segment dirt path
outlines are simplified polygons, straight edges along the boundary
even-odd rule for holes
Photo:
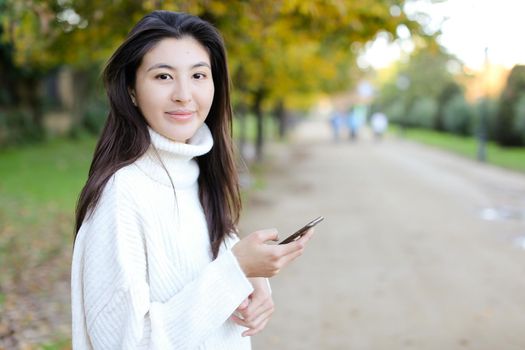
[[[379,143],[363,137],[357,143],[344,142],[332,144],[326,122],[312,120],[297,129],[292,147],[277,146],[270,154],[272,168],[266,179],[266,188],[255,193],[247,205],[241,224],[243,232],[274,225],[284,235],[318,214],[327,218],[318,226],[317,233],[304,256],[271,281],[278,311],[264,333],[254,338],[254,349],[371,349],[375,350],[418,349],[507,349],[525,349],[525,176],[484,165],[391,137]]]

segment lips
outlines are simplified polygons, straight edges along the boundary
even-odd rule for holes
[[[169,111],[165,113],[172,118],[180,120],[183,120],[191,118],[194,114],[196,112],[194,112],[190,110],[177,110],[173,111]]]

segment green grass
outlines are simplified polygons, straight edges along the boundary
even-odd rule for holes
[[[77,140],[59,139],[47,143],[23,147],[0,152],[0,192],[1,196],[15,197],[23,200],[40,204],[46,203],[55,205],[62,210],[70,210],[74,205],[79,192],[87,177],[88,170],[95,144],[95,138],[84,137]]]
[[[83,137],[77,140],[59,139],[44,143],[0,151],[0,291],[18,283],[22,283],[26,271],[43,266],[70,253],[73,234],[73,222],[75,203],[82,186],[85,181],[95,143],[95,138]],[[57,271],[58,275],[64,271]]]
[[[76,140],[66,139],[57,139],[45,143],[29,145],[0,151],[0,309],[13,306],[5,302],[9,298],[16,301],[17,290],[22,290],[39,300],[44,300],[57,281],[68,279],[74,230],[74,211],[77,198],[86,178],[96,140],[92,137],[83,136]],[[56,334],[60,340],[40,345],[40,349],[68,349],[68,334]],[[32,320],[23,318],[19,326],[24,327]]]
[[[473,159],[477,159],[478,146],[478,142],[476,138],[472,137],[465,137],[423,129],[406,129],[401,135],[405,138],[433,146]],[[517,171],[525,172],[525,148],[504,148],[492,142],[488,142],[486,146],[486,153],[487,163]]]
[[[59,340],[41,345],[39,348],[41,350],[67,350],[71,349],[71,339],[59,339]]]

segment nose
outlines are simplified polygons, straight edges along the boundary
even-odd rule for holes
[[[191,101],[192,97],[190,82],[188,80],[184,79],[179,79],[175,85],[174,83],[174,88],[172,94],[172,100],[176,102],[185,103]]]

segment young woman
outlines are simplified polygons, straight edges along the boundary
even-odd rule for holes
[[[270,245],[268,241],[278,239],[276,230],[259,230],[239,240],[236,230],[241,204],[232,151],[229,82],[225,50],[221,37],[213,26],[195,16],[157,10],[139,21],[110,59],[104,71],[105,84],[110,104],[108,119],[96,148],[87,182],[80,195],[76,215],[76,233],[72,266],[73,349],[250,349],[250,337],[264,328],[274,310],[266,278],[274,275],[302,252],[312,232],[295,242],[284,245]]]

